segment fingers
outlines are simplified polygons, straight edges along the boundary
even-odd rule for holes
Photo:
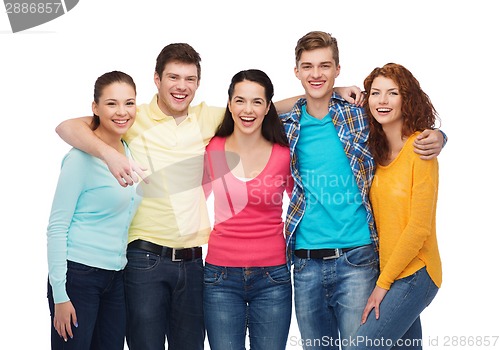
[[[365,323],[370,312],[373,307],[367,305],[364,310],[362,315],[361,324],[364,324]]]
[[[69,323],[67,324],[62,322],[58,322],[57,319],[54,319],[54,327],[57,332],[61,338],[63,338],[64,341],[67,342],[69,335],[67,331],[68,327],[71,332],[71,324]],[[72,339],[73,334],[72,333],[72,331],[70,336]]]
[[[362,91],[360,94],[359,98],[359,102],[357,104],[358,106],[362,106],[364,104],[366,97],[367,94],[366,91]]]
[[[132,186],[135,183],[139,183],[142,178],[144,182],[149,183],[145,172],[147,169],[138,165],[132,165],[130,168],[124,169],[117,173],[113,175],[122,187]]]
[[[133,176],[134,182],[138,183],[139,182],[139,178],[143,180],[144,182],[148,184],[149,182],[148,176],[146,174],[147,168],[142,166],[139,164],[134,162],[131,166],[133,171]]]
[[[74,327],[78,327],[78,323],[75,310],[73,311],[71,315],[71,319],[73,320],[72,325],[73,323]],[[71,325],[71,323],[69,323],[68,322],[66,331],[70,338],[72,339],[73,337],[73,333]]]

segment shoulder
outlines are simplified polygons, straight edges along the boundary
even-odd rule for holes
[[[413,144],[417,137],[421,132],[417,131],[408,137],[403,148],[406,157],[410,158],[413,164],[413,166],[416,170],[437,169],[438,163],[437,157],[429,160],[424,160],[420,158],[420,155],[415,152]]]
[[[95,158],[91,155],[76,148],[71,148],[68,152],[64,157],[63,159],[63,163],[73,163],[84,162],[86,163],[91,161]]]
[[[214,136],[210,141],[206,148],[207,151],[216,150],[218,150],[224,147],[225,139],[227,139],[222,137],[216,136]]]
[[[193,106],[190,106],[189,111],[191,113],[195,113],[198,118],[205,118],[203,119],[209,118],[215,120],[219,122],[221,121],[225,111],[225,108],[219,107],[210,106],[205,103],[206,102],[202,102],[198,104]]]
[[[273,146],[273,151],[280,155],[284,155],[289,157],[290,153],[290,148],[289,146],[285,146],[275,143]]]

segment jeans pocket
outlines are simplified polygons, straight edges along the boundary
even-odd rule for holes
[[[291,280],[291,275],[286,265],[282,265],[271,269],[266,270],[266,275],[269,279],[272,282],[276,284],[285,284],[290,282]]]
[[[366,245],[349,251],[344,254],[347,263],[352,266],[359,267],[378,266],[379,261],[378,256],[373,245]]]
[[[224,268],[222,267],[217,266],[209,264],[205,264],[204,271],[204,284],[209,285],[213,285],[217,284],[222,280],[224,273]]]
[[[160,256],[145,251],[139,250],[127,250],[127,263],[126,268],[129,269],[144,270],[151,269],[158,265],[160,260]]]
[[[303,270],[309,260],[308,259],[298,258],[296,256],[293,267],[293,272],[294,274],[299,273]]]

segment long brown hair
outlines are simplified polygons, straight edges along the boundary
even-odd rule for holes
[[[376,162],[379,163],[387,159],[389,152],[389,148],[388,141],[382,128],[381,124],[376,121],[369,108],[369,101],[371,88],[375,78],[381,76],[393,80],[398,87],[402,102],[401,108],[403,125],[402,128],[402,136],[409,136],[415,132],[433,128],[437,119],[439,121],[438,114],[429,97],[421,88],[419,82],[408,69],[401,65],[393,63],[388,63],[381,68],[377,67],[364,79],[364,89],[368,93],[368,97],[364,102],[364,106],[369,119],[370,130],[369,139],[369,148]]]

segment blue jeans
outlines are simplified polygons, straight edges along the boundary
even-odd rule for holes
[[[59,335],[53,326],[54,308],[54,303],[51,285],[48,282],[48,299],[51,316],[51,341],[52,349],[79,350],[123,350],[125,335],[125,306],[123,276],[123,271],[113,271],[101,269],[70,261],[67,261],[67,275],[66,290],[76,312],[78,327],[72,326],[73,338],[65,342]]]
[[[341,343],[344,350],[352,348],[351,340],[359,327],[363,310],[377,280],[379,271],[378,264],[378,255],[371,244],[353,249],[334,259],[304,259],[296,258],[294,265],[294,280],[295,308],[298,325],[301,336],[300,342],[305,350],[322,349],[339,349]]]
[[[174,262],[169,257],[163,257],[144,250],[128,248],[127,253],[128,262],[125,271],[125,290],[127,310],[127,344],[130,350],[165,350],[165,338],[168,342],[168,350],[202,350],[204,346],[205,332],[203,314],[203,263],[201,258],[189,261]]]
[[[429,305],[436,295],[438,291],[438,287],[432,281],[427,272],[426,268],[422,268],[415,273],[407,277],[395,281],[380,304],[380,315],[378,321],[375,316],[373,309],[365,324],[360,327],[356,335],[356,339],[358,346],[356,349],[395,349],[418,350],[422,349],[422,332],[419,314]]]
[[[247,268],[221,267],[213,265],[207,263],[205,267],[204,288],[204,311],[209,343],[212,350],[245,350],[246,329],[248,328],[251,350],[285,350],[291,320],[292,302],[292,296],[291,275],[286,265],[270,267],[255,267]]]

